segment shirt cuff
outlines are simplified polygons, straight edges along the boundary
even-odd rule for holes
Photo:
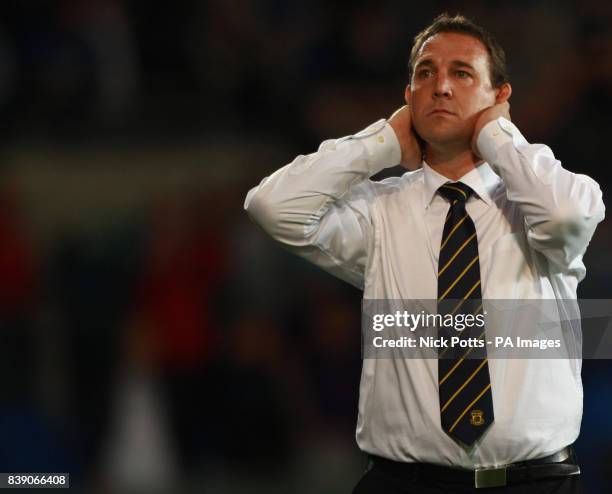
[[[477,139],[477,148],[482,158],[494,168],[497,164],[497,158],[499,150],[507,143],[512,143],[516,147],[522,145],[529,144],[515,125],[510,121],[503,117],[498,117],[497,119],[490,122],[483,127]]]
[[[401,159],[401,148],[395,132],[385,119],[381,119],[363,130],[352,136],[351,139],[360,140],[367,151],[368,159],[368,168],[372,175],[388,167],[394,166],[400,163]]]

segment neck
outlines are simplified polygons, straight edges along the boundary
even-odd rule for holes
[[[456,181],[483,162],[469,148],[460,150],[452,149],[444,149],[436,148],[428,144],[426,154],[427,158],[426,160],[428,165],[437,172],[450,179]]]

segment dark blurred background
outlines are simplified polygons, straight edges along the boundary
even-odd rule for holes
[[[298,154],[312,153],[323,139],[352,134],[401,106],[411,39],[441,11],[462,12],[490,29],[506,48],[513,87],[512,118],[530,142],[547,142],[568,169],[593,176],[602,186],[605,202],[611,205],[612,169],[607,147],[612,137],[612,9],[609,1],[419,2],[232,0],[162,2],[107,0],[3,1],[0,9],[0,472],[70,472],[74,488],[83,492],[349,493],[365,464],[354,442],[360,361],[360,293],[283,251],[260,232],[241,209],[247,190]],[[578,451],[589,492],[609,492],[612,466],[611,361],[584,361],[585,409]],[[611,227],[608,220],[600,225],[585,258],[588,273],[578,292],[582,298],[612,298]]]

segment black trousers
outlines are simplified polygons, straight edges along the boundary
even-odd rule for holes
[[[419,478],[412,480],[395,477],[389,473],[374,466],[365,473],[351,494],[482,494],[583,494],[583,490],[580,475],[569,476],[552,479],[540,480],[503,487],[477,489],[473,487],[446,481],[442,478]]]

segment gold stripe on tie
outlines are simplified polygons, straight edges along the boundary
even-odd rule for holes
[[[449,430],[449,433],[452,432],[459,422],[467,412],[484,394],[491,386],[490,382],[477,397],[470,403],[456,420]]]
[[[451,263],[457,256],[474,237],[475,239],[476,233],[475,231],[458,249],[455,253],[449,260],[446,264],[438,273],[438,277],[446,270]]]
[[[477,254],[476,256],[466,267],[462,272],[455,280],[447,289],[444,293],[438,300],[439,301],[443,300],[446,296],[458,282],[465,274],[478,259],[479,257]]]
[[[447,237],[443,242],[440,248],[440,252],[442,250],[452,235],[468,216],[467,212],[464,217],[457,223],[449,233]]]
[[[443,384],[454,371],[465,359],[471,352],[475,347],[470,347],[466,352],[455,364],[439,382],[439,385]],[[485,331],[483,331],[479,337],[478,336],[477,340],[480,340],[485,333]],[[444,349],[447,351],[448,347]]]
[[[449,210],[445,219],[445,224],[447,220],[448,222],[448,220],[450,216],[452,207]],[[454,201],[453,199],[451,206],[454,206],[458,201],[456,198]]]
[[[452,315],[460,308],[463,303],[468,298],[464,296],[454,308],[450,313]],[[478,311],[482,308],[482,302],[481,302],[478,307],[478,308],[471,314],[476,315]]]
[[[454,314],[465,301],[477,287],[480,283],[481,280],[479,280],[458,303],[451,312],[451,314]],[[479,307],[479,309],[482,305],[482,302]]]
[[[475,376],[479,371],[486,363],[489,360],[486,357],[479,366],[457,390],[448,400],[445,404],[441,409],[441,412],[444,412],[445,410],[456,397]]]
[[[459,188],[448,184],[445,184],[440,187],[442,188],[446,188],[455,190],[461,193],[467,201],[468,196],[467,195],[463,190]]]
[[[481,282],[480,278],[474,285],[463,298],[463,301],[465,301],[480,284]]]
[[[439,359],[442,358],[445,353],[449,350],[449,347],[446,347],[440,352],[438,357]],[[480,303],[479,307],[472,313],[473,315],[477,314],[482,307],[482,303]],[[479,336],[479,339],[485,334],[486,330]],[[453,312],[450,314],[454,314],[454,310]],[[454,309],[456,310],[458,306]]]

